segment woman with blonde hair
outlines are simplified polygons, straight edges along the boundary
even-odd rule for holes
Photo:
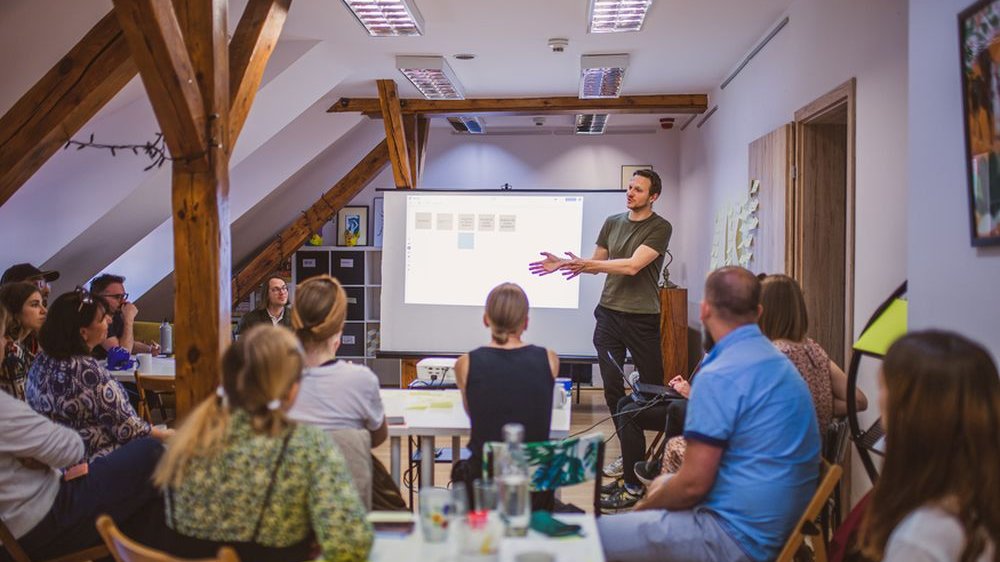
[[[491,290],[486,300],[483,322],[491,334],[489,343],[458,358],[455,367],[456,381],[461,391],[465,408],[471,423],[471,434],[468,446],[471,456],[467,463],[457,465],[453,475],[470,483],[482,473],[482,453],[484,444],[491,441],[503,441],[502,428],[507,423],[518,423],[524,426],[523,443],[549,440],[555,376],[559,373],[559,359],[554,351],[524,342],[521,337],[528,327],[529,301],[523,289],[515,283],[503,283]],[[551,494],[532,494],[533,509],[551,508]]]
[[[242,560],[292,562],[316,558],[311,551],[314,540],[319,543],[322,560],[366,560],[374,537],[342,457],[328,436],[316,428],[294,423],[285,414],[297,396],[304,357],[296,338],[286,328],[263,326],[252,329],[225,352],[222,361],[222,382],[214,396],[204,400],[188,417],[172,439],[154,475],[154,483],[166,492],[166,524],[174,533],[161,546],[175,555],[190,557],[212,556],[222,544],[235,547]]]
[[[859,533],[862,552],[868,559],[896,562],[979,562],[1000,561],[1000,439],[1000,376],[988,352],[981,346],[957,334],[940,331],[929,331],[907,334],[891,346],[883,362],[879,378],[879,403],[885,433],[885,460]]]

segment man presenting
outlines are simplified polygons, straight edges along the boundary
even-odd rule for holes
[[[652,205],[659,197],[662,187],[660,177],[652,170],[638,170],[632,177],[627,190],[627,212],[607,218],[598,236],[595,250],[591,259],[582,259],[567,251],[568,258],[560,258],[548,252],[541,252],[545,259],[530,264],[529,269],[533,274],[546,275],[561,269],[566,278],[570,279],[582,273],[607,273],[600,301],[594,312],[596,320],[593,342],[597,353],[606,402],[612,414],[616,413],[619,400],[625,396],[623,376],[615,364],[624,365],[627,350],[631,355],[644,383],[663,385],[663,380],[658,283],[663,260],[672,231],[672,224],[652,211]],[[622,471],[620,458],[604,471],[610,476],[620,476]]]

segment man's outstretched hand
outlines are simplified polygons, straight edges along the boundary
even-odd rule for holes
[[[540,252],[541,255],[545,257],[545,259],[538,261],[529,263],[529,270],[532,274],[542,276],[552,273],[560,269],[560,268],[570,260],[559,258],[553,254],[548,252]]]
[[[571,252],[566,252],[566,254],[571,259],[563,260],[564,262],[561,268],[563,276],[568,280],[573,278],[585,272],[586,261]]]

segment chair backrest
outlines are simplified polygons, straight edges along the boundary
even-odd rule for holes
[[[149,405],[148,393],[176,393],[175,378],[171,377],[148,375],[135,371],[134,374],[139,395],[139,405],[137,413],[149,423],[153,423],[152,415]],[[164,420],[165,423],[173,420]]]
[[[94,560],[99,560],[107,557],[109,553],[107,549],[102,545],[98,545],[78,551],[62,555],[57,558],[48,562],[88,562]],[[27,554],[21,547],[5,524],[0,519],[0,541],[14,562],[33,562]]]
[[[776,562],[793,562],[796,553],[808,535],[811,539],[816,562],[826,562],[826,538],[815,522],[841,477],[843,470],[839,465],[832,465],[825,461],[821,461],[819,485],[804,512],[797,522],[778,557]]]
[[[351,473],[352,479],[361,499],[367,510],[371,511],[372,497],[372,471],[371,438],[370,432],[364,429],[342,429],[328,432],[337,446],[338,446]]]
[[[234,550],[229,547],[221,547],[216,558],[195,561],[177,558],[158,550],[142,545],[127,537],[119,530],[110,516],[103,514],[98,517],[96,524],[97,528],[112,556],[118,562],[239,562],[239,558]]]

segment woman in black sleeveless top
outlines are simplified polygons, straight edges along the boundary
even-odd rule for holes
[[[484,325],[491,330],[491,342],[459,358],[455,367],[457,383],[462,392],[464,404],[471,421],[471,437],[468,447],[472,455],[463,479],[470,483],[482,474],[482,448],[487,441],[503,441],[501,430],[504,424],[515,422],[525,427],[524,442],[548,441],[551,421],[554,381],[559,369],[559,360],[554,352],[541,347],[524,343],[521,338],[528,325],[528,300],[523,290],[517,284],[505,283],[493,289],[487,298]],[[538,508],[542,499],[533,494],[533,507]]]

